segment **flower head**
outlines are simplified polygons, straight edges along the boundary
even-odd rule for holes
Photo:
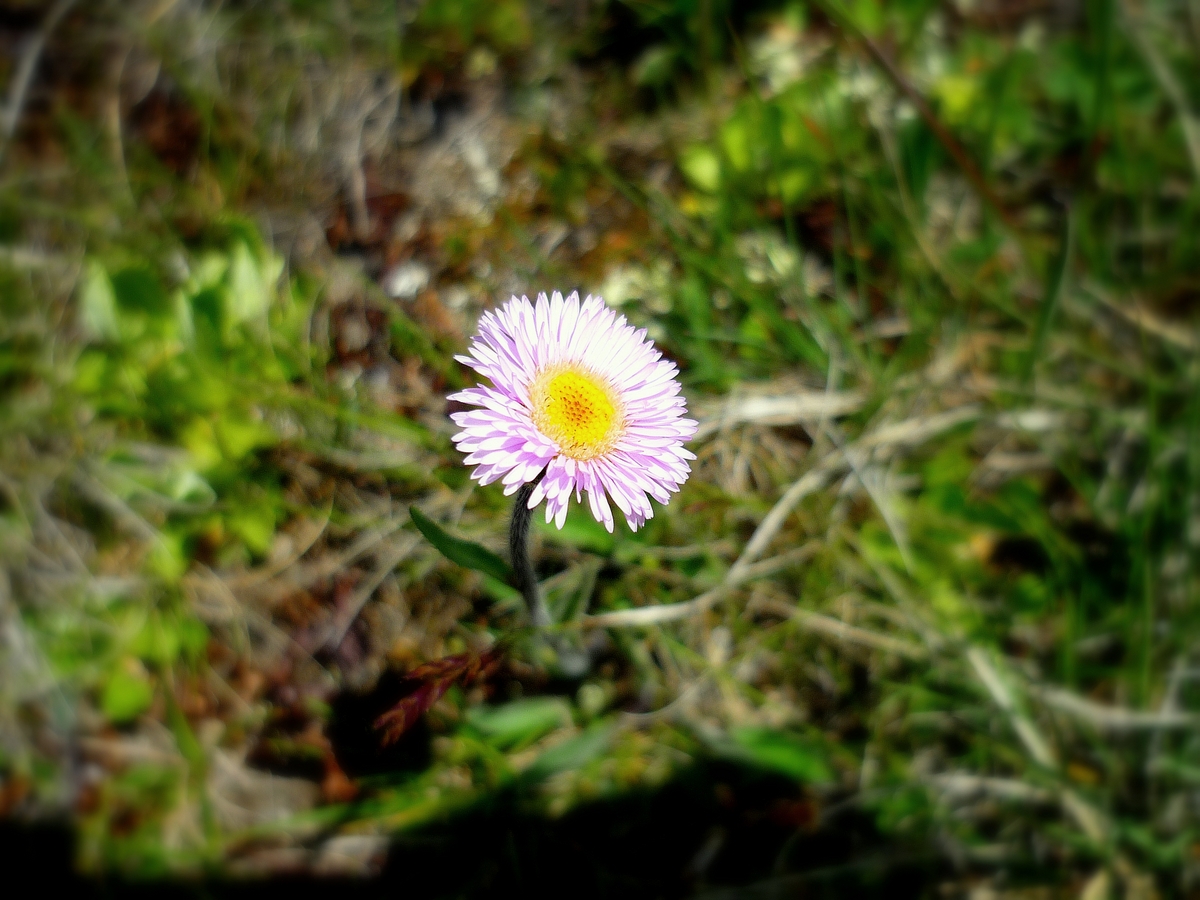
[[[545,499],[547,520],[563,526],[572,491],[578,502],[586,491],[593,516],[612,533],[615,521],[606,496],[611,497],[634,531],[653,515],[649,497],[665,504],[688,476],[692,455],[682,444],[694,435],[698,423],[687,418],[675,364],[663,359],[643,330],[637,330],[596,297],[563,296],[556,291],[550,298],[540,293],[535,304],[515,296],[499,310],[484,312],[467,356],[457,358],[493,383],[458,392],[450,398],[479,408],[450,416],[461,430],[452,438],[481,485],[501,479],[508,495],[545,473],[528,500],[531,509]]]

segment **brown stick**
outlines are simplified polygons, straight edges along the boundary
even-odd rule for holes
[[[1018,226],[1016,219],[991,188],[975,161],[939,119],[929,103],[878,44],[829,0],[816,0],[817,5],[836,23],[863,43],[872,57],[884,71],[897,89],[912,102],[922,118],[980,196],[994,211],[1006,226],[1015,230]]]

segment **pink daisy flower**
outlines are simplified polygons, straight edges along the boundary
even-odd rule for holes
[[[476,467],[470,476],[485,485],[501,479],[507,496],[545,472],[528,500],[529,509],[546,500],[546,520],[563,527],[572,491],[578,502],[586,491],[593,516],[612,533],[615,522],[606,495],[617,505],[634,531],[654,515],[649,498],[665,504],[688,476],[694,455],[682,446],[696,432],[697,422],[687,418],[675,364],[663,359],[647,336],[605,305],[600,297],[588,296],[581,304],[577,292],[565,299],[557,291],[550,298],[540,293],[535,304],[515,296],[499,310],[484,312],[467,356],[456,357],[492,382],[459,392],[449,398],[480,408],[450,416],[461,429],[452,440],[467,455],[465,463]]]

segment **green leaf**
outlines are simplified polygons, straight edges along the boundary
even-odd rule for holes
[[[594,724],[573,738],[550,748],[541,754],[526,773],[528,777],[535,780],[542,779],[569,769],[578,769],[597,758],[609,748],[617,731],[616,723],[610,720]]]
[[[166,486],[166,492],[173,500],[201,505],[211,504],[216,501],[216,493],[210,484],[193,469],[188,468],[173,472]]]
[[[117,304],[120,309],[156,316],[161,316],[170,311],[170,302],[160,282],[152,270],[140,265],[127,267],[112,274],[110,281]]]
[[[666,44],[656,44],[644,51],[631,68],[631,75],[635,84],[641,87],[654,87],[668,84],[673,78],[677,55],[675,49]]]
[[[529,46],[532,39],[532,32],[526,5],[520,2],[505,2],[496,4],[487,4],[485,8],[491,7],[486,20],[487,33],[500,49],[508,50],[521,49]]]
[[[238,412],[230,411],[216,420],[215,432],[224,456],[230,460],[238,460],[260,447],[269,446],[276,442],[276,436],[269,426]]]
[[[180,635],[173,617],[164,617],[152,612],[128,648],[140,658],[150,663],[166,666],[173,664],[178,656],[180,648]]]
[[[123,723],[131,721],[150,707],[153,697],[153,689],[147,678],[143,675],[122,669],[117,671],[106,684],[101,699],[101,707],[104,714],[112,723]]]
[[[720,188],[721,172],[721,165],[719,157],[713,149],[706,145],[693,145],[682,152],[679,162],[680,168],[685,176],[692,185],[710,193],[715,193]]]
[[[184,546],[185,536],[179,533],[162,532],[154,543],[146,560],[146,569],[168,582],[178,581],[188,569],[190,562],[190,555]]]
[[[482,573],[502,582],[511,581],[511,571],[506,563],[494,553],[478,544],[452,536],[415,507],[410,507],[410,514],[415,525],[425,538],[448,559],[459,565]]]
[[[234,245],[230,258],[229,279],[224,312],[230,324],[254,323],[261,327],[266,325],[266,316],[275,294],[276,285],[283,270],[282,260],[270,254],[255,255],[245,243],[239,242]]]
[[[827,783],[833,781],[833,774],[820,747],[803,739],[801,735],[759,727],[744,727],[733,731],[733,745],[731,755],[741,758],[761,768],[771,770],[805,783]]]
[[[199,659],[206,650],[208,646],[210,635],[207,627],[201,620],[190,618],[183,618],[178,621],[177,625],[180,647],[183,653],[194,659]]]
[[[484,573],[482,581],[483,592],[499,604],[518,606],[523,602],[522,594],[511,586]]]
[[[254,505],[245,506],[228,516],[227,522],[230,530],[239,536],[250,550],[255,554],[264,555],[269,551],[274,538],[276,526],[275,510],[267,503],[260,502]]]
[[[88,260],[81,287],[79,303],[81,325],[86,334],[94,340],[111,341],[118,339],[119,335],[115,295],[112,283],[105,268],[98,261]]]
[[[468,713],[467,720],[470,725],[485,735],[492,744],[504,749],[526,746],[553,730],[571,724],[572,720],[569,705],[559,697],[538,697],[514,701],[500,706],[474,708]]]

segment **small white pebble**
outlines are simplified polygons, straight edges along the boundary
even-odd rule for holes
[[[397,265],[386,274],[383,280],[383,288],[388,295],[397,299],[413,299],[429,282],[431,273],[428,267],[418,261],[409,261]]]

